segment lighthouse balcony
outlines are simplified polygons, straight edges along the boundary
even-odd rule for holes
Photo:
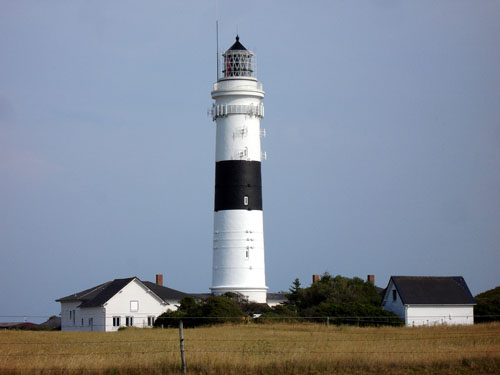
[[[218,118],[227,116],[231,114],[243,114],[251,116],[255,116],[260,118],[264,118],[264,107],[263,103],[256,105],[251,104],[249,105],[240,105],[222,104],[218,105],[214,104],[211,109],[210,113],[214,121]]]
[[[223,90],[240,90],[247,91],[245,90],[251,91],[255,90],[262,91],[263,89],[263,84],[257,81],[253,78],[251,79],[246,79],[242,81],[245,82],[241,84],[242,80],[238,80],[238,84],[236,85],[229,80],[222,79],[215,83],[214,84],[214,91]]]

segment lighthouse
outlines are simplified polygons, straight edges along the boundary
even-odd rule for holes
[[[261,162],[265,155],[261,150],[261,138],[265,133],[260,126],[260,120],[264,115],[264,107],[262,101],[264,94],[261,83],[256,79],[254,54],[242,45],[237,35],[234,43],[223,55],[222,77],[218,79],[211,94],[215,102],[212,107],[211,113],[216,126],[215,181],[213,250],[212,293],[218,295],[228,292],[238,293],[253,302],[266,303],[267,289],[265,278],[265,271],[261,169]]]

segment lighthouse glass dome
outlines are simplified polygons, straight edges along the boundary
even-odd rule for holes
[[[226,52],[222,54],[223,58],[223,70],[222,70],[224,78],[235,77],[254,77],[254,73],[252,57],[254,56],[252,52],[248,51],[239,41],[239,36],[236,36],[236,41]]]

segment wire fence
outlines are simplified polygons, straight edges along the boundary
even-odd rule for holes
[[[387,316],[262,316],[261,319],[284,319],[282,318],[291,319],[324,319],[328,317],[332,318],[347,319],[362,319],[385,318],[396,319],[393,317]],[[10,318],[23,319],[33,318],[42,319],[47,319],[55,317],[60,317],[60,315],[0,315],[0,319]],[[197,318],[214,319],[239,319],[242,317],[226,316],[215,316],[213,317],[183,317],[183,319],[193,319]],[[453,315],[453,317],[472,317],[476,318],[493,317],[500,318],[500,314],[491,314],[487,315]],[[157,314],[157,312],[143,312],[138,316],[146,318],[151,315]],[[429,318],[436,317],[441,317],[445,316],[441,314],[439,315],[422,315],[420,316]],[[108,316],[115,315],[123,315],[123,313],[107,313]]]
[[[292,351],[287,350],[283,351],[273,351],[268,350],[258,352],[254,351],[250,354],[257,355],[267,355],[300,354],[304,355],[321,354],[394,354],[402,354],[411,355],[420,354],[424,355],[429,354],[458,354],[463,352],[461,351],[442,350],[438,351],[353,351],[306,351],[302,350]],[[179,353],[179,349],[166,350],[130,351],[96,352],[75,353],[73,352],[61,353],[50,353],[28,354],[0,354],[0,357],[24,358],[39,357],[61,357],[100,356],[106,356],[113,355],[118,356],[131,355],[135,355],[139,354],[144,355],[158,354]],[[222,353],[242,354],[246,351],[238,350],[189,350],[185,352],[191,354],[195,354],[207,353],[205,354],[215,353],[224,354]],[[500,353],[500,350],[473,350],[466,352],[470,354],[495,354]]]
[[[500,332],[498,333],[483,333],[456,335],[447,335],[427,337],[380,337],[373,339],[353,339],[349,338],[333,339],[301,339],[301,343],[314,343],[323,342],[327,343],[344,342],[370,342],[393,341],[433,341],[470,338],[482,338],[487,337],[500,338]],[[136,340],[114,341],[83,341],[51,342],[37,342],[19,341],[15,342],[9,341],[0,342],[0,345],[29,345],[40,346],[38,345],[57,346],[86,345],[123,345],[143,343],[176,343],[178,339],[151,339],[147,340]],[[202,338],[204,339],[190,338],[189,342],[255,342],[278,343],[289,342],[289,339],[225,339]],[[379,335],[381,333],[372,333]]]
[[[380,326],[388,325],[393,326],[400,326],[405,323],[401,318],[394,316],[257,316],[227,316],[205,317],[186,316],[178,317],[161,317],[161,324],[153,323],[159,318],[156,313],[144,313],[126,315],[109,313],[99,319],[95,317],[83,316],[73,319],[61,318],[62,330],[75,331],[115,331],[123,327],[152,328],[174,328],[178,326],[179,320],[183,320],[187,327],[215,324],[223,322],[246,323],[257,323],[276,322],[291,323],[314,322],[328,326],[333,325]],[[431,326],[440,325],[468,324],[495,321],[500,321],[500,315],[492,314],[488,315],[420,315],[407,318],[407,324],[416,326],[425,325]],[[29,329],[32,323],[35,329],[40,325],[28,321],[32,319],[49,319],[57,316],[31,315],[0,315],[0,319],[24,319],[20,321],[15,321],[7,323],[0,323],[0,330],[13,328],[17,325],[29,325],[24,329]],[[115,325],[114,318],[120,318]],[[128,320],[131,316],[133,319]]]

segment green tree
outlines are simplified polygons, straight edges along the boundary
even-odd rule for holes
[[[180,305],[178,309],[178,311],[183,312],[194,314],[196,315],[197,304],[195,300],[192,296],[186,296],[180,300]]]
[[[317,305],[322,302],[347,303],[354,302],[376,306],[380,305],[381,299],[374,285],[359,278],[355,277],[351,279],[339,275],[334,277],[325,272],[317,283],[312,284],[309,288],[305,288],[299,296],[298,306],[302,309],[306,309]]]
[[[500,286],[496,287],[496,288],[483,292],[479,294],[474,297],[477,304],[474,308],[474,321],[478,323],[496,321],[500,321]]]
[[[336,317],[335,322],[349,324],[400,324],[401,320],[394,313],[383,310],[380,305],[381,299],[374,285],[359,278],[347,278],[339,275],[334,277],[327,273],[324,273],[319,281],[306,288],[300,288],[297,278],[293,283],[287,296],[290,302],[287,306],[295,309],[299,316],[306,317]]]
[[[291,287],[289,289],[289,293],[285,293],[288,301],[287,306],[291,311],[297,311],[298,307],[298,304],[301,298],[301,292],[302,290],[300,282],[298,278],[296,278],[293,282]]]
[[[158,327],[162,326],[166,327],[173,326],[178,326],[181,319],[186,327],[191,327],[223,323],[231,321],[238,322],[240,318],[247,315],[241,309],[238,302],[226,296],[211,296],[198,302],[195,301],[193,297],[188,296],[181,300],[178,310],[174,311],[168,311],[161,315],[157,318],[154,325]]]

